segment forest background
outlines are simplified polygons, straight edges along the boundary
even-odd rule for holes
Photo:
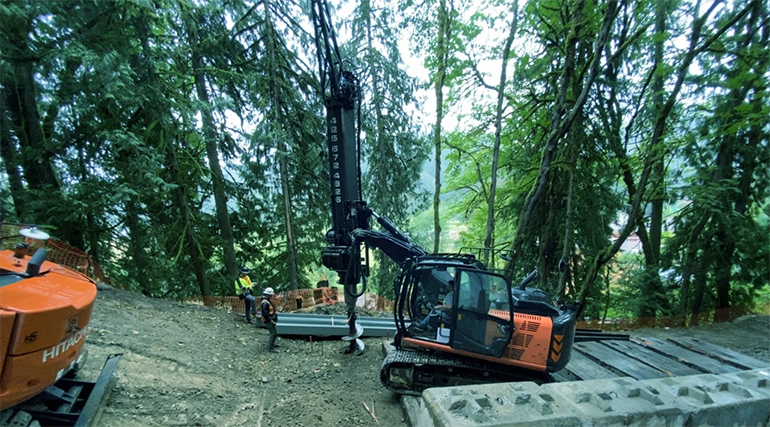
[[[585,317],[675,316],[683,323],[698,323],[700,313],[732,307],[755,309],[770,302],[770,169],[768,79],[770,15],[766,1],[608,0],[348,0],[330,5],[348,70],[356,72],[362,84],[361,130],[364,198],[378,212],[389,217],[429,251],[446,252],[468,247],[491,247],[510,255],[506,262],[486,250],[478,256],[516,280],[535,268],[540,272],[538,285],[558,299],[586,301]],[[285,290],[311,287],[329,272],[319,264],[331,218],[323,99],[308,0],[188,0],[74,1],[3,1],[0,5],[0,214],[4,220],[45,225],[52,235],[88,252],[115,282],[148,296],[174,298],[231,294],[238,266],[249,265],[258,284]],[[375,251],[370,289],[390,297],[397,266]]]

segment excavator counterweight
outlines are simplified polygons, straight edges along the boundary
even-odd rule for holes
[[[118,356],[105,365],[106,380],[94,383],[73,380],[74,375],[83,365],[86,359],[84,345],[97,291],[95,283],[90,278],[58,264],[46,260],[48,250],[38,247],[32,256],[26,254],[32,248],[26,243],[18,243],[14,250],[0,250],[0,411],[14,420],[12,425],[26,426],[25,422],[39,422],[43,425],[88,425],[105,391],[99,387],[112,375]],[[33,228],[22,228],[17,237],[32,239],[47,239],[48,235]]]

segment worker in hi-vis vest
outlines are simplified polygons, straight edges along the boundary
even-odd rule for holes
[[[235,281],[235,287],[236,293],[240,299],[244,300],[245,304],[245,318],[247,323],[252,323],[251,316],[256,316],[256,299],[252,292],[253,285],[248,275],[251,270],[245,266],[240,269],[240,275]]]
[[[268,352],[273,352],[276,347],[280,346],[275,343],[277,335],[276,324],[279,319],[272,301],[274,294],[273,288],[267,287],[263,292],[263,299],[261,303],[261,308],[262,320],[266,327],[269,333],[268,348]]]

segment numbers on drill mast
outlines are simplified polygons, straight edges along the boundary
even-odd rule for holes
[[[332,170],[332,175],[333,199],[335,204],[341,204],[342,202],[341,180],[340,165],[340,157],[339,136],[338,117],[330,117],[329,122],[330,148],[332,155],[330,159]]]

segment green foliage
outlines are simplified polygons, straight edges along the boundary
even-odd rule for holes
[[[205,292],[229,295],[233,290],[227,273],[201,111],[211,114],[238,264],[251,266],[256,282],[283,290],[291,285],[285,214],[290,209],[300,286],[313,286],[326,271],[318,265],[330,219],[324,121],[304,2],[215,1],[204,3],[160,2],[3,2],[0,6],[0,148],[0,216],[13,220],[51,224],[55,235],[91,253],[115,281],[148,295],[180,298]],[[564,295],[573,300],[586,289],[586,316],[624,317],[649,310],[658,315],[683,315],[717,308],[766,305],[770,262],[768,103],[768,5],[760,1],[720,4],[707,16],[710,5],[692,1],[618,3],[595,83],[588,81],[595,45],[611,1],[520,1],[503,102],[494,216],[496,248],[505,249],[518,237],[523,240],[513,278],[538,268],[541,288],[556,294],[560,278],[559,261],[563,256],[571,269]],[[354,3],[343,47],[362,81],[363,192],[372,207],[401,226],[423,247],[432,248],[433,224],[427,202],[432,190],[421,190],[418,179],[430,152],[427,108],[417,94],[436,82],[418,80],[404,72],[405,40],[433,74],[440,63],[436,34],[438,2],[362,0]],[[450,24],[447,46],[443,140],[445,165],[442,200],[442,251],[483,246],[490,189],[501,54],[512,20],[513,1],[447,1]],[[624,227],[640,237],[658,231],[663,235],[659,260],[646,239],[639,254],[622,253],[594,264],[597,254],[607,254]],[[388,296],[397,267],[375,252],[370,287]],[[664,225],[657,231],[645,212],[650,200],[665,200]],[[550,137],[586,89],[588,98],[558,139]],[[197,95],[192,53],[199,53],[208,103]],[[521,228],[525,210],[542,177],[544,184],[525,227]],[[692,65],[682,70],[693,34],[699,35]],[[285,203],[280,164],[285,166],[291,204]],[[663,10],[665,31],[655,31],[655,14]],[[673,94],[670,111],[662,118],[660,104]],[[656,45],[663,48],[661,63],[655,64]]]

